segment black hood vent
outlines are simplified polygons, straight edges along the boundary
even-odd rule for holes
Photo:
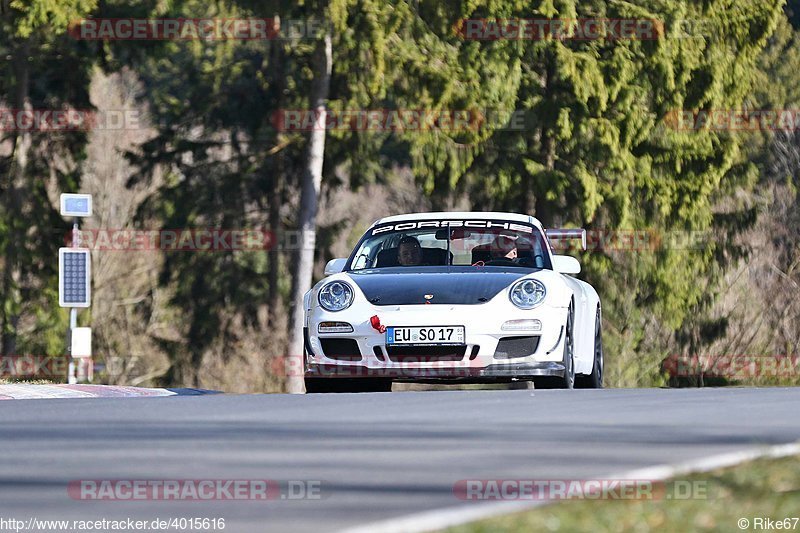
[[[347,272],[372,304],[380,306],[429,304],[433,305],[450,304],[481,304],[487,302],[515,281],[535,271],[527,268],[469,267],[394,267]]]

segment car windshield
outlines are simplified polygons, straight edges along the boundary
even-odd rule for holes
[[[419,221],[381,225],[371,229],[360,241],[350,259],[348,270],[356,270],[397,267],[439,267],[444,266],[513,267],[533,269],[551,269],[547,246],[540,230],[534,226],[515,222],[470,220],[466,221]]]

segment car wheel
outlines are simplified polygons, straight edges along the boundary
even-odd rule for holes
[[[565,331],[565,338],[563,358],[563,364],[565,368],[563,377],[549,377],[537,378],[534,380],[535,388],[546,389],[553,388],[572,389],[575,385],[574,348],[574,309],[571,302],[569,309]]]
[[[305,378],[306,394],[325,393],[355,393],[378,392],[391,392],[392,381],[388,379],[369,378],[349,379],[338,378],[334,379],[328,378]]]
[[[596,314],[596,319],[594,343],[594,357],[592,373],[587,376],[579,376],[577,384],[582,388],[603,388],[604,358],[602,341],[601,322],[601,316],[599,307]]]

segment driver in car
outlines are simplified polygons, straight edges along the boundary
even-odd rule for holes
[[[405,236],[400,242],[398,246],[398,253],[397,260],[400,265],[405,266],[420,266],[422,263],[422,251],[420,243],[414,236]]]
[[[518,258],[519,254],[516,241],[517,237],[515,236],[500,235],[495,240],[491,249],[492,259],[504,259],[513,260]]]

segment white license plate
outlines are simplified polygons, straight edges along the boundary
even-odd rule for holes
[[[386,334],[386,341],[387,345],[409,344],[422,345],[464,345],[465,329],[463,326],[426,326],[424,327],[387,327]]]

